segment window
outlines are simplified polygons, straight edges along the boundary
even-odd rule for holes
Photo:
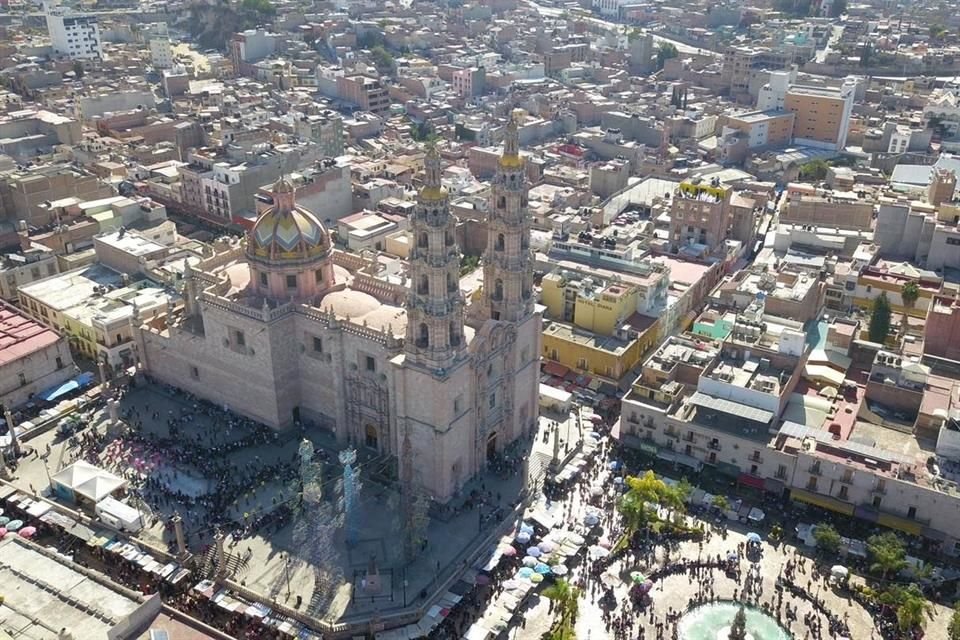
[[[588,368],[588,363],[586,359],[584,358],[579,358],[577,361],[577,367],[578,369],[582,369],[584,370]]]
[[[268,286],[268,274],[264,272],[260,272],[259,277],[260,285],[264,287]]]
[[[365,356],[365,366],[366,370],[371,372],[376,371],[376,362],[373,356]]]
[[[907,517],[909,519],[915,519],[917,511],[917,508],[914,506],[912,506],[908,508]]]
[[[459,394],[454,400],[453,408],[454,416],[459,415],[463,409],[463,394]]]
[[[286,275],[286,287],[289,289],[295,289],[297,286],[297,279],[296,275]]]
[[[316,270],[315,273],[315,281],[318,285],[323,283],[323,271],[321,270]]]
[[[775,476],[778,479],[786,479],[787,473],[787,469],[785,465],[779,465]]]
[[[496,392],[494,392],[490,394],[489,399],[489,408],[492,409],[496,408],[497,400],[496,396]]]
[[[41,275],[40,267],[36,266],[31,268],[31,277],[34,279],[38,279],[42,276]]]
[[[197,367],[195,366],[191,366],[190,369],[190,374],[193,379],[199,379],[199,371]]]
[[[872,503],[873,507],[876,508],[880,508],[882,500],[882,497],[878,495],[879,496],[874,496]]]
[[[64,366],[62,357],[58,356],[56,358],[56,368],[59,369],[63,368],[63,366]]]
[[[241,347],[245,346],[245,336],[244,332],[239,330],[235,330],[234,338],[237,346]]]
[[[18,377],[20,386],[25,386],[27,383],[27,381],[24,373],[20,372],[22,373],[18,373]]]
[[[848,485],[841,485],[839,490],[838,497],[842,500],[848,500]]]
[[[313,337],[312,344],[313,342],[313,351],[317,353],[323,353],[323,343],[322,338],[318,337]]]

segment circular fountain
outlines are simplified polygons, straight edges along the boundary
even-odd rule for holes
[[[732,622],[742,605],[731,601],[719,601],[694,607],[685,613],[679,623],[679,640],[729,640]],[[776,619],[757,609],[750,607],[743,607],[746,618],[746,640],[793,640],[793,636],[778,623]]]

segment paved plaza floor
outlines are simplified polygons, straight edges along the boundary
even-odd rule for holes
[[[492,533],[517,502],[522,485],[523,456],[532,462],[530,472],[542,476],[553,452],[553,438],[560,438],[557,455],[571,453],[579,437],[575,421],[559,430],[553,418],[543,423],[552,426],[551,436],[521,443],[513,454],[517,457],[500,473],[489,473],[465,486],[451,511],[433,516],[426,527],[426,547],[413,564],[404,562],[400,497],[395,485],[374,477],[386,474],[385,458],[371,451],[358,451],[359,490],[351,532],[352,544],[346,544],[341,467],[336,461],[338,450],[328,431],[308,430],[286,437],[260,437],[251,446],[235,447],[254,431],[239,422],[225,428],[223,415],[169,389],[141,386],[128,393],[119,404],[124,423],[113,427],[105,409],[92,414],[93,425],[79,434],[81,440],[97,433],[96,458],[52,430],[29,441],[41,457],[24,460],[16,482],[25,489],[41,491],[48,485],[48,477],[83,456],[136,483],[150,480],[132,501],[141,508],[147,527],[137,535],[149,543],[175,551],[175,543],[170,518],[176,511],[182,515],[190,552],[201,555],[209,553],[218,520],[227,536],[225,547],[234,558],[234,580],[265,596],[319,618],[344,620],[372,614],[384,615],[420,600],[441,582],[465,567],[464,556]],[[324,460],[323,499],[320,509],[299,509],[299,445],[305,436],[317,450],[316,460]],[[212,491],[226,482],[236,497],[214,508],[208,501]],[[375,592],[364,589],[364,576],[374,560],[382,583]],[[153,437],[167,439],[160,447],[142,441]],[[237,447],[225,455],[217,451]]]

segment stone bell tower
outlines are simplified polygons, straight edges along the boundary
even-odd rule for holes
[[[530,229],[528,211],[528,191],[524,161],[519,152],[519,134],[515,116],[511,115],[506,132],[503,151],[492,185],[492,202],[488,218],[488,242],[483,258],[483,307],[489,319],[517,322],[533,313],[534,303],[532,292],[533,282],[533,262],[530,249]]]
[[[430,146],[425,159],[425,182],[419,193],[416,207],[411,220],[412,246],[409,262],[410,285],[406,301],[407,323],[405,350],[409,361],[436,369],[447,369],[462,353],[466,344],[464,336],[464,300],[459,287],[460,254],[455,237],[455,218],[450,214],[447,190],[441,184],[441,158],[435,146]]]

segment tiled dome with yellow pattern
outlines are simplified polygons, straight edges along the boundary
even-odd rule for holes
[[[295,188],[286,180],[280,179],[274,187],[274,205],[261,214],[250,233],[250,249],[254,256],[274,260],[302,260],[325,255],[330,249],[329,235],[324,225],[309,210],[295,205],[293,194]]]

